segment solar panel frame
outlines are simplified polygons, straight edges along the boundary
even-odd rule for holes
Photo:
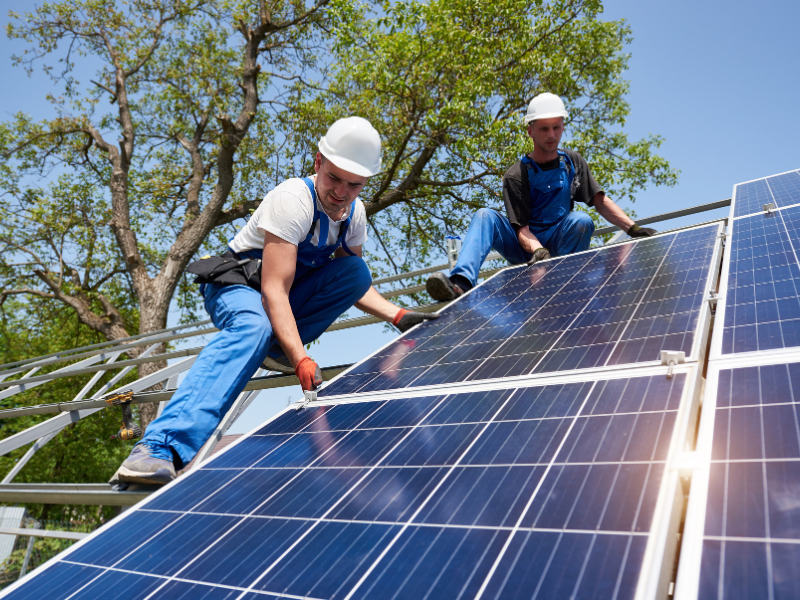
[[[704,540],[706,536],[706,524],[710,493],[712,460],[724,462],[739,462],[735,459],[713,459],[713,455],[718,408],[717,403],[721,372],[738,369],[796,364],[800,363],[800,349],[781,349],[783,350],[729,356],[725,358],[709,361],[702,401],[702,412],[698,426],[696,446],[693,455],[685,458],[683,464],[684,474],[691,477],[691,488],[689,494],[674,593],[674,597],[689,600],[697,599],[700,591]],[[769,462],[768,458],[752,460],[757,464]],[[722,539],[736,541],[734,535]],[[764,502],[768,502],[766,489]],[[768,539],[781,540],[778,536]],[[761,407],[770,405],[760,403]],[[793,393],[800,395],[800,390]]]
[[[722,258],[722,242],[724,227],[723,222],[711,222],[692,227],[684,228],[674,234],[667,232],[662,235],[670,235],[707,228],[716,228],[717,232],[715,244],[702,294],[703,299],[711,298],[711,292],[716,290],[719,279],[720,265]],[[709,340],[712,315],[712,306],[704,300],[694,332],[691,350],[685,357],[686,362],[694,362],[704,355]],[[404,339],[411,339],[425,324],[412,329],[387,343],[325,383],[320,389],[323,390],[346,377],[369,360],[380,357],[385,350]],[[481,284],[473,288],[442,309],[440,313],[444,315],[451,311],[458,310],[471,295],[482,293],[486,285],[506,273],[529,268],[525,265],[514,265],[500,270]],[[655,360],[599,366],[595,367],[560,371],[547,371],[534,374],[539,377],[550,377],[554,375],[567,375],[580,372],[590,374],[612,368],[635,368],[660,364],[660,360]],[[569,257],[594,254],[608,248],[636,244],[651,238],[628,240],[608,246],[604,246],[569,255]],[[370,394],[379,397],[386,391],[390,393],[411,388],[403,387],[377,391],[359,391],[358,394]],[[521,375],[487,379],[481,379],[472,381],[508,381],[529,375]],[[420,389],[438,389],[443,385],[448,386],[454,383],[413,386]],[[557,265],[567,257],[556,257],[542,263],[550,265]],[[354,392],[326,395],[326,399],[344,397]],[[635,305],[637,309],[642,304],[641,300]],[[582,313],[576,313],[575,320],[579,318]]]
[[[700,392],[700,371],[696,364],[684,364],[674,367],[674,374],[686,376],[666,459],[664,475],[659,489],[638,581],[636,597],[656,597],[658,593],[665,593],[672,574],[676,536],[683,504],[683,494],[677,471],[673,467],[688,439],[693,435],[692,422],[697,410]],[[254,434],[279,420],[282,416],[296,414],[302,419],[304,409],[298,413],[290,406],[201,464],[178,480],[154,493],[129,510],[61,553],[49,562],[1,592],[0,597],[4,597],[50,569],[72,563],[64,562],[110,528],[125,522],[155,503],[177,485],[183,485],[201,476],[203,467],[234,452]],[[457,386],[463,392],[474,392],[498,390],[509,390],[522,387],[541,387],[562,384],[587,383],[585,372],[548,377],[530,376],[511,385],[506,382],[475,383]],[[602,375],[591,379],[597,381],[606,381],[636,377],[667,377],[667,367],[651,366],[632,369],[606,370]],[[359,394],[343,398],[322,400],[309,406],[336,406],[374,401]],[[430,396],[422,390],[396,390],[396,400]],[[439,396],[454,393],[449,386],[442,386]],[[168,576],[163,578],[173,583],[184,581],[179,576]],[[265,594],[252,597],[253,599],[275,597]],[[487,575],[485,582],[489,582],[492,575]],[[138,574],[129,572],[135,578]],[[374,564],[381,560],[377,557]],[[118,569],[118,573],[127,573]]]

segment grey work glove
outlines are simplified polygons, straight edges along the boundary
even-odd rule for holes
[[[425,313],[413,311],[409,311],[405,309],[400,309],[400,310],[391,323],[403,333],[405,332],[414,326],[424,321],[439,318],[439,313]]]
[[[549,259],[551,256],[549,252],[546,248],[542,247],[534,251],[531,259],[527,263],[528,265],[532,265],[540,261]]]
[[[656,234],[657,230],[651,228],[641,227],[637,224],[633,224],[629,229],[627,233],[631,238],[650,237]]]

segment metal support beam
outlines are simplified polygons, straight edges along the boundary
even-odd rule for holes
[[[709,211],[730,206],[732,199],[728,199],[714,202],[662,214],[635,220],[637,225],[643,225],[655,223]],[[609,226],[595,230],[593,237],[604,235],[619,230],[618,226]]]
[[[0,483],[5,484],[10,483],[39,449],[40,449],[57,435],[60,431],[55,431],[40,438],[31,446],[22,458],[18,461],[10,472],[4,477]]]
[[[19,536],[30,536],[28,550],[32,547],[32,543],[35,538],[68,539],[66,540],[80,540],[90,535],[89,533],[73,532],[53,530],[33,529],[0,527],[0,534],[7,534]],[[27,550],[23,566],[23,571],[28,564],[29,554]],[[20,578],[25,574],[22,572]]]
[[[13,362],[0,365],[3,374],[7,373],[7,369],[21,365],[29,364],[41,360],[56,357],[64,357],[68,354],[103,348],[120,344],[126,342],[142,339],[165,333],[173,333],[184,329],[206,325],[212,323],[211,318],[193,323],[176,326],[119,339],[75,348],[37,357]]]
[[[130,506],[135,504],[148,496],[152,491],[116,491],[106,484],[0,484],[0,502],[22,504],[92,505],[115,506]],[[28,532],[21,535],[30,535],[30,530],[22,530]]]
[[[24,378],[28,382],[37,382],[48,381],[61,378],[82,375],[90,373],[100,373],[101,376],[104,371],[131,366],[136,366],[147,363],[195,355],[199,354],[203,347],[194,347],[192,348],[151,356],[140,356],[136,358],[123,361],[112,365],[110,361],[106,364],[60,371],[54,373]],[[18,381],[11,381],[9,382],[0,382],[0,389],[16,385]],[[118,351],[114,356],[119,356],[123,351]],[[160,343],[155,345],[157,348]]]
[[[12,418],[39,414],[80,413],[84,415],[76,418],[78,420],[108,406],[103,399],[92,399],[78,402],[56,403],[0,411],[0,419]],[[248,382],[243,391],[261,390],[300,384],[296,375],[273,375],[252,379]],[[177,390],[169,389],[159,391],[135,393],[132,400],[132,404],[138,404],[168,401]],[[348,364],[339,366],[331,367],[321,370],[323,379],[328,381],[353,365]],[[4,446],[7,442],[33,429],[54,421],[66,415],[62,414],[43,423],[4,440],[0,440],[0,456],[7,452]],[[114,391],[131,390],[138,391],[155,384],[152,382],[147,385],[140,385],[136,382]],[[186,360],[195,360],[194,356]],[[182,365],[180,363],[168,369]],[[37,438],[31,438],[27,443]]]
[[[103,406],[99,404],[96,408],[74,409],[68,406],[73,403],[60,403],[52,406],[65,407],[65,409],[28,414],[46,414],[50,412],[61,412],[65,410],[69,411],[34,426],[8,438],[0,440],[0,457],[45,435],[59,430],[68,425],[101,410]],[[189,369],[196,359],[195,355],[186,359],[116,390],[113,392],[119,392],[127,390],[140,391],[163,381],[173,375]],[[106,404],[101,400],[90,400],[74,403],[79,406],[90,402]],[[105,394],[105,390],[110,386],[110,382],[98,393]],[[27,411],[27,408],[11,410]]]
[[[144,339],[133,343],[117,347],[111,350],[123,352],[130,349],[150,344],[156,344],[156,346],[171,341],[212,333],[219,330],[215,327],[211,327],[191,332],[159,337],[153,337],[148,339]],[[92,352],[82,352],[82,353],[64,357],[50,359],[36,364],[40,366],[47,366],[60,363],[67,362],[81,358],[97,356]],[[10,374],[24,370],[26,368],[11,369],[3,374]],[[109,355],[108,351],[107,353],[101,355],[101,359]],[[79,365],[70,365],[74,368]]]

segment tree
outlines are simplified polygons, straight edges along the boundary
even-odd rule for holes
[[[114,297],[127,292],[137,300],[139,333],[165,328],[169,307],[186,266],[215,226],[232,221],[225,208],[237,180],[236,153],[251,150],[245,141],[251,130],[269,142],[272,133],[263,112],[265,91],[273,80],[287,79],[314,63],[318,29],[337,15],[345,14],[347,5],[332,0],[298,1],[133,0],[125,4],[107,0],[73,0],[45,4],[7,28],[8,36],[28,41],[32,49],[15,60],[31,68],[37,61],[58,58],[60,70],[45,62],[45,70],[62,84],[63,95],[51,98],[58,117],[38,123],[22,113],[0,128],[0,153],[8,160],[2,167],[2,187],[8,202],[0,214],[0,276],[3,280],[0,302],[13,295],[44,298],[69,305],[83,323],[112,340],[128,336],[134,323],[126,322]],[[87,91],[73,75],[76,61],[96,66],[97,75]],[[145,375],[166,365],[154,361],[138,368]],[[155,414],[154,405],[141,410],[147,424]]]
[[[68,305],[85,324],[110,339],[163,328],[176,290],[188,292],[178,300],[188,310],[194,306],[183,269],[202,246],[220,248],[233,222],[251,214],[270,185],[286,177],[309,174],[317,140],[335,118],[355,114],[369,118],[383,136],[385,171],[372,179],[364,194],[375,248],[369,258],[374,273],[405,271],[428,263],[439,253],[445,233],[463,231],[473,210],[481,206],[500,206],[500,176],[528,147],[520,116],[535,93],[552,90],[569,101],[571,145],[583,153],[612,197],[631,199],[646,184],[673,184],[677,175],[654,151],[662,141],[657,137],[630,143],[621,129],[627,114],[624,45],[631,37],[624,21],[602,21],[600,0],[511,1],[455,0],[403,0],[355,6],[347,0],[285,1],[137,0],[124,4],[103,0],[66,0],[41,7],[9,29],[9,35],[29,41],[33,53],[19,62],[58,58],[63,68],[48,70],[62,85],[63,95],[52,98],[60,116],[40,123],[22,114],[0,127],[0,187],[10,201],[0,215],[0,302],[11,296],[37,297]],[[90,89],[84,89],[72,75],[76,55],[98,67]],[[126,320],[119,303],[133,302],[138,322]],[[162,367],[150,362],[144,374]]]
[[[602,21],[600,0],[557,0],[547,3],[537,0],[431,0],[405,0],[383,4],[384,17],[340,31],[327,87],[313,95],[298,85],[288,111],[282,113],[284,130],[291,140],[287,155],[307,158],[327,123],[343,115],[357,114],[368,118],[381,133],[384,144],[382,174],[371,179],[365,194],[371,231],[379,246],[370,263],[375,271],[380,261],[388,273],[412,270],[442,252],[445,234],[465,232],[472,212],[483,206],[502,208],[501,178],[506,169],[532,146],[521,121],[531,97],[548,90],[567,100],[569,145],[583,155],[610,197],[631,202],[646,185],[675,185],[678,173],[653,151],[663,142],[657,135],[631,143],[622,129],[630,109],[625,97],[629,86],[623,77],[629,57],[623,50],[632,37],[625,21]]]

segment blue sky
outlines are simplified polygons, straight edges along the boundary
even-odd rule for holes
[[[659,152],[682,172],[677,187],[648,189],[640,193],[634,209],[642,217],[728,198],[735,183],[800,168],[800,115],[797,107],[800,90],[796,61],[800,53],[800,36],[796,33],[800,17],[800,2],[785,0],[758,6],[740,1],[714,2],[607,0],[604,19],[627,19],[633,31],[629,73],[631,114],[625,129],[633,140],[655,132],[667,139]],[[44,97],[52,88],[48,79],[41,74],[29,79],[22,69],[12,67],[10,55],[22,47],[0,37],[0,76],[5,85],[0,101],[1,119],[21,109],[41,118],[50,112]],[[323,366],[355,362],[394,338],[379,325],[325,334],[310,353]],[[232,433],[248,431],[285,406],[289,398],[299,397],[299,387],[264,391],[232,429]],[[7,22],[7,10],[24,11],[30,4],[19,0],[4,0],[2,19]],[[724,215],[725,210],[671,222],[672,227]]]

